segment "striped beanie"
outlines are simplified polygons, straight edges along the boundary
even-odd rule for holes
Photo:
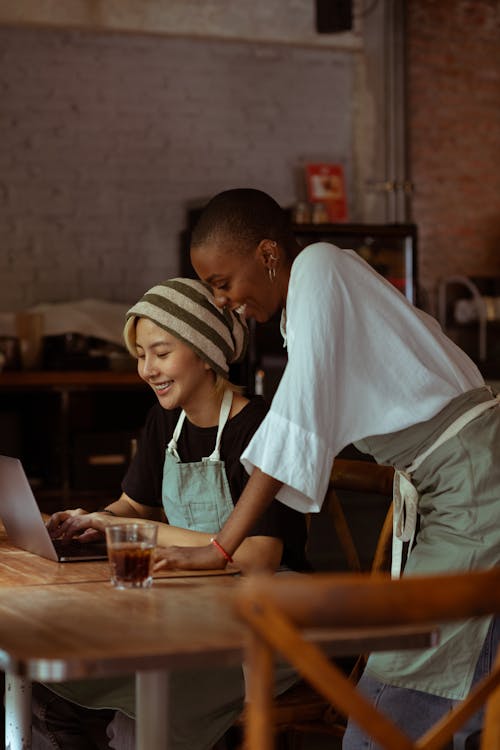
[[[219,309],[216,305],[210,288],[199,280],[184,278],[175,278],[164,281],[148,290],[144,295],[126,314],[127,321],[133,317],[147,318],[189,346],[217,373],[227,379],[231,363],[239,361],[244,356],[248,340],[248,331],[245,319],[238,314],[227,309]]]

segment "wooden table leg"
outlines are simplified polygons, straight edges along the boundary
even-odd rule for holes
[[[168,750],[168,729],[169,707],[168,673],[165,669],[158,671],[137,671],[136,676],[136,750],[150,750],[154,748],[158,750]]]
[[[5,677],[5,747],[11,750],[31,750],[32,745],[31,736],[31,682],[21,677],[7,673]]]
[[[273,705],[272,689],[274,672],[273,657],[273,652],[270,646],[254,632],[249,632],[248,637],[248,646],[247,651],[248,657],[246,674],[247,678],[247,704],[245,710],[245,731],[244,750],[274,750],[274,729],[272,713]]]

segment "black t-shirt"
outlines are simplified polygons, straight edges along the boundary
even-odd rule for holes
[[[162,507],[162,487],[163,467],[166,448],[172,436],[180,413],[179,408],[168,412],[157,402],[149,411],[138,444],[137,452],[122,482],[122,490],[136,502],[149,506]],[[256,396],[237,414],[227,422],[222,435],[220,455],[224,463],[233,503],[237,502],[249,477],[240,461],[240,456],[267,412],[267,407],[263,397]],[[308,566],[305,559],[306,528],[304,515],[289,508],[275,499],[251,531],[249,536],[268,536],[281,539],[284,545],[282,563],[294,570],[306,570]],[[202,428],[190,423],[186,417],[178,442],[177,449],[182,462],[196,462],[212,454],[215,447],[217,426]]]

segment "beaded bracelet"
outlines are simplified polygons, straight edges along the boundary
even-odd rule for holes
[[[222,555],[228,563],[233,563],[233,559],[226,551],[222,546],[215,538],[215,537],[210,538],[210,543],[214,545]]]

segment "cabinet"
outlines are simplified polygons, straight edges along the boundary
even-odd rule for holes
[[[416,263],[417,259],[417,233],[416,226],[411,224],[296,224],[293,229],[301,247],[320,241],[329,242],[341,248],[354,250],[359,254],[379,273],[386,278],[404,294],[413,303],[417,303]]]
[[[42,509],[49,511],[65,507],[96,507],[120,494],[120,482],[129,462],[147,411],[156,399],[150,388],[133,372],[92,371],[70,372],[32,371],[7,371],[0,374],[0,452],[20,457]]]

